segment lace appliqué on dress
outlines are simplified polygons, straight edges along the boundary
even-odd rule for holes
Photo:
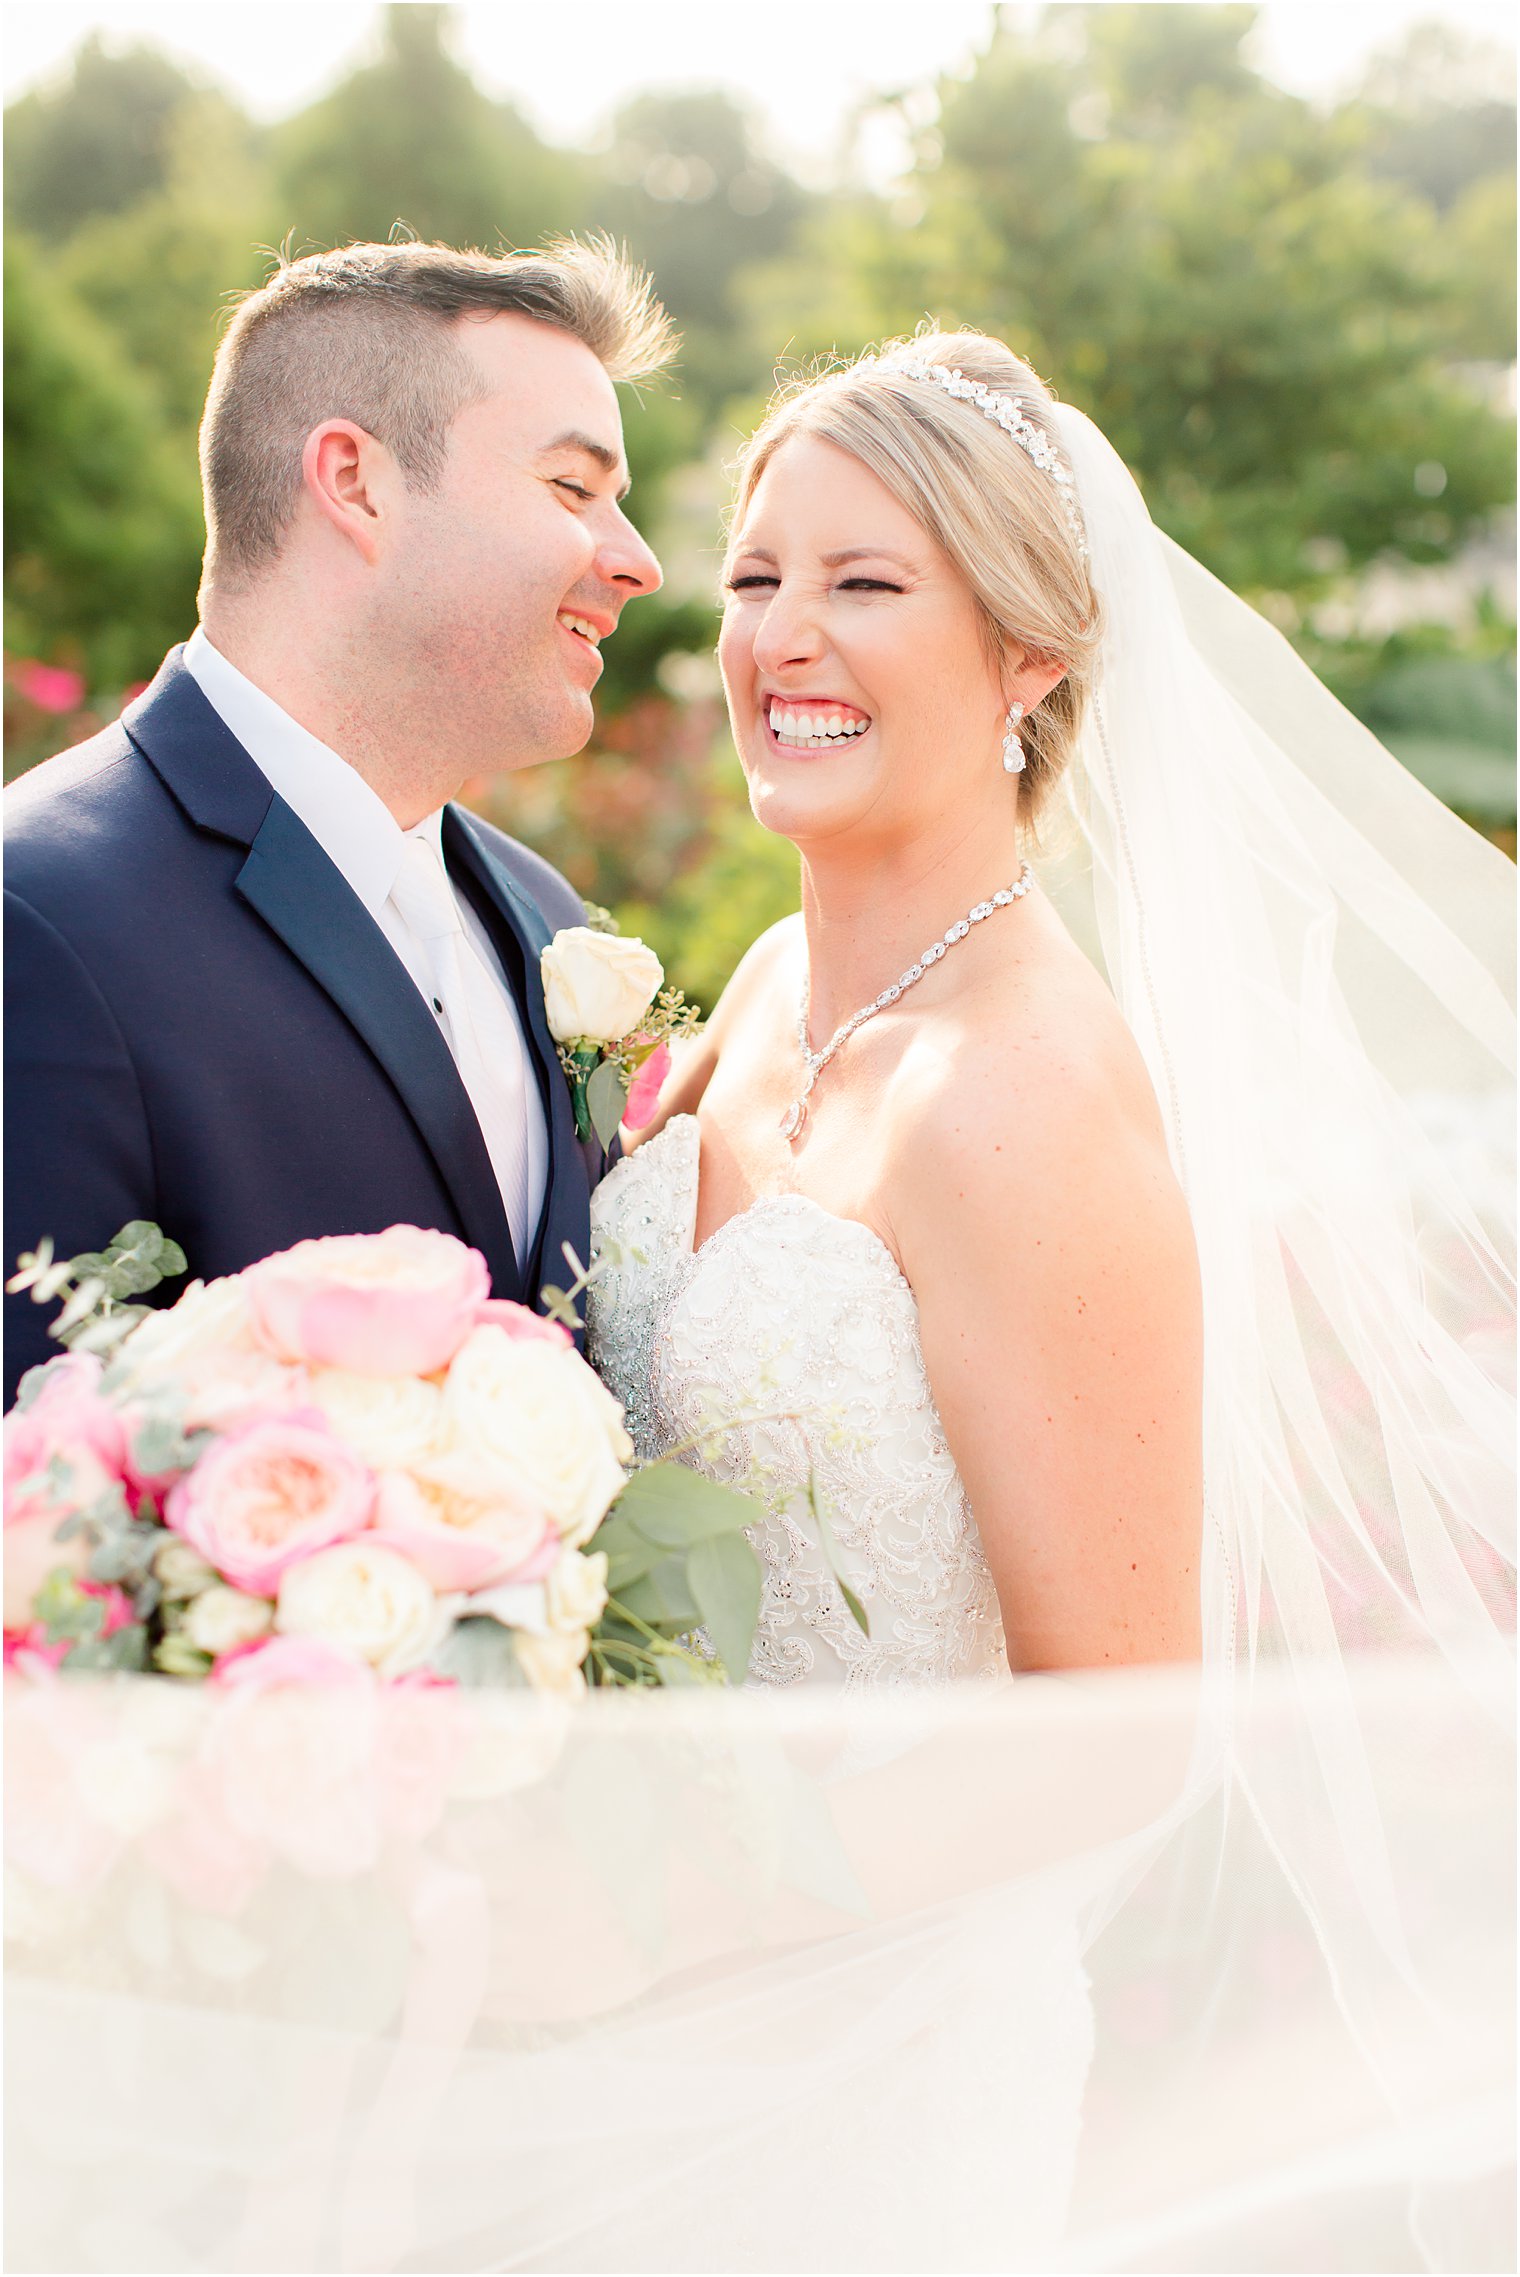
[[[767,1572],[748,1681],[783,1685],[811,1679],[858,1685],[1006,1675],[1004,1639],[995,1594],[970,1508],[939,1422],[923,1363],[914,1294],[876,1234],[797,1195],[762,1198],[694,1250],[700,1135],[695,1117],[681,1117],[612,1171],[592,1199],[592,1254],[604,1268],[587,1296],[588,1352],[623,1405],[640,1459],[657,1460],[679,1446],[681,1461],[757,1496],[766,1515],[750,1532]],[[841,1572],[868,1612],[869,1639],[850,1614],[821,1545],[815,1496],[831,1529]]]

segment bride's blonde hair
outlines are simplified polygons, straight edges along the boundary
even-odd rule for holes
[[[1065,676],[1020,724],[1027,765],[1018,779],[1021,817],[1033,822],[1074,750],[1090,688],[1099,638],[1099,605],[1058,485],[1009,434],[977,408],[903,368],[910,365],[941,365],[1021,402],[1025,417],[1061,452],[1050,414],[1054,399],[1042,380],[1003,344],[981,333],[932,331],[893,341],[845,366],[793,380],[778,395],[740,457],[737,508],[742,514],[769,459],[792,437],[806,434],[834,443],[864,464],[944,551],[969,586],[979,609],[991,661],[1000,670],[1010,642],[1065,667]]]

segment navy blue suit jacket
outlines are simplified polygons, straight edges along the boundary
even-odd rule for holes
[[[454,1233],[486,1256],[495,1294],[535,1303],[543,1280],[564,1280],[562,1242],[587,1255],[589,1193],[604,1164],[599,1148],[576,1141],[568,1088],[546,1025],[537,961],[552,932],[585,916],[573,889],[538,856],[469,813],[446,808],[442,841],[450,874],[481,916],[521,1010],[549,1126],[550,1158],[546,1205],[520,1272],[485,1142],[449,1050],[404,966],[336,868],[210,705],[174,650],[150,688],[98,737],[34,769],[6,794],[5,1264],[49,1234],[60,1257],[99,1248],[129,1219],[152,1219],[184,1248],[192,1276],[226,1275],[303,1238],[410,1223]],[[24,1296],[6,1299],[5,1403],[24,1369],[56,1353],[43,1309]]]

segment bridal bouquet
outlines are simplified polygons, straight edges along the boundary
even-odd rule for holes
[[[153,1311],[126,1301],[184,1270],[184,1257],[153,1225],[135,1223],[102,1253],[55,1265],[46,1249],[24,1260],[14,1282],[40,1301],[67,1296],[54,1332],[71,1348],[27,1376],[4,1428],[6,1662],[28,1672],[132,1670],[238,1686],[369,1676],[388,1686],[514,1685],[565,1697],[594,1684],[710,1682],[745,1667],[760,1594],[759,1565],[743,1533],[751,1503],[672,1461],[634,1471],[621,1411],[559,1323],[490,1296],[485,1260],[450,1235],[411,1227],[303,1242],[223,1280],[192,1284],[171,1308]],[[685,1641],[700,1627],[717,1657]]]

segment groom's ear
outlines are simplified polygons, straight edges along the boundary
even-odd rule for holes
[[[351,420],[332,419],[313,429],[306,439],[302,456],[303,485],[313,506],[345,541],[354,546],[367,566],[374,566],[380,555],[387,494],[395,464],[385,446]]]

